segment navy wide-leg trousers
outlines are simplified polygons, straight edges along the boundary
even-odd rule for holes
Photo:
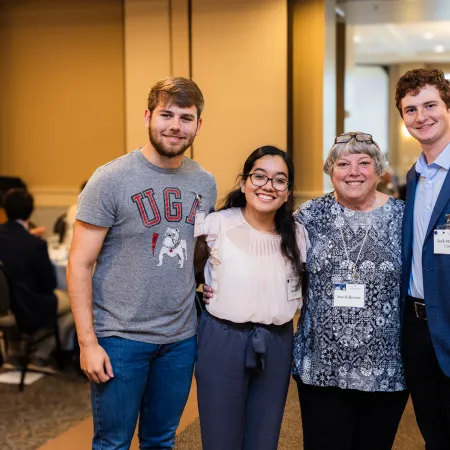
[[[200,323],[198,337],[198,352],[195,372],[197,382],[198,398],[203,450],[277,450],[278,441],[291,372],[293,345],[293,336],[292,321],[280,326],[252,324],[236,324],[216,318],[204,311]]]

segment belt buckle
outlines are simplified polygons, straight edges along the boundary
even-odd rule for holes
[[[414,307],[415,313],[417,318],[424,320],[427,320],[425,306],[423,303],[418,302],[414,302]]]

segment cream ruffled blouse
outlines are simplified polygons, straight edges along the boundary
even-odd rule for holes
[[[248,225],[239,207],[225,210],[209,214],[204,220],[196,221],[196,236],[205,235],[211,253],[205,267],[205,282],[214,290],[214,296],[206,307],[209,313],[216,317],[238,323],[250,322],[281,325],[291,320],[302,303],[300,295],[292,299],[288,295],[289,281],[292,285],[291,266],[281,253],[281,236],[265,233],[257,230]],[[301,224],[296,223],[296,235],[302,262],[306,260],[306,252],[308,239],[306,231]]]

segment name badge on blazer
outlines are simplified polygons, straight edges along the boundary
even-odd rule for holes
[[[434,231],[434,254],[450,254],[450,229],[438,229]]]

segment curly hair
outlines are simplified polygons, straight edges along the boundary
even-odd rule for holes
[[[434,86],[439,91],[441,99],[443,100],[449,110],[450,108],[450,81],[446,79],[442,70],[438,69],[426,69],[422,68],[408,71],[397,81],[395,97],[396,107],[403,118],[401,101],[407,94],[418,95],[421,89],[422,89],[427,85]]]

